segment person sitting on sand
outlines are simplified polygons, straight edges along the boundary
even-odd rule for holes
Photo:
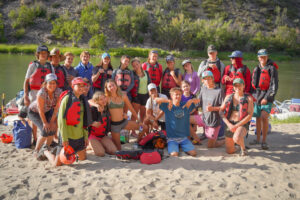
[[[202,73],[202,79],[204,82],[205,87],[202,87],[199,97],[202,108],[203,114],[201,115],[192,115],[190,118],[191,124],[195,124],[199,126],[204,127],[205,131],[205,134],[208,139],[207,148],[213,148],[218,147],[224,144],[224,140],[222,141],[217,141],[217,139],[221,125],[221,119],[219,114],[219,110],[222,103],[224,94],[220,88],[215,85],[214,80],[214,76],[212,72],[207,70]],[[191,128],[192,133],[195,130]]]
[[[127,116],[124,112],[124,106],[126,105],[129,109],[134,117],[138,119],[138,117],[135,111],[128,98],[126,93],[121,91],[120,87],[118,87],[115,81],[111,79],[108,79],[105,84],[105,94],[108,99],[108,107],[111,117],[111,129],[112,139],[118,150],[121,150],[120,133],[121,129],[132,130],[139,130],[141,125],[143,130],[142,131],[139,135],[138,140],[140,140],[147,130],[147,126],[143,125],[139,120],[136,121],[138,122],[133,121],[129,121],[127,120]]]
[[[106,152],[107,153],[111,155],[116,154],[114,153],[118,150],[117,149],[110,137],[106,136],[110,131],[111,126],[110,119],[110,115],[107,106],[107,99],[103,92],[99,91],[95,92],[92,98],[89,102],[90,103],[93,122],[89,128],[89,139],[90,145],[92,148],[96,156],[104,156]],[[96,103],[97,107],[91,105],[95,105]]]
[[[42,145],[43,145],[45,141],[48,147],[52,142],[55,134],[57,130],[57,124],[56,122],[57,118],[57,114],[59,106],[59,97],[62,91],[62,90],[57,87],[57,77],[54,73],[46,74],[45,81],[40,89],[37,94],[37,99],[31,103],[29,107],[28,118],[40,129],[41,133],[38,138],[37,143],[35,149],[35,154],[38,160],[42,160],[44,156],[38,154]]]
[[[179,147],[181,147],[183,151],[192,156],[196,156],[196,152],[194,146],[191,141],[187,138],[190,134],[190,112],[195,108],[195,104],[199,103],[199,99],[191,99],[185,104],[181,102],[182,90],[178,87],[173,87],[170,91],[171,100],[163,98],[155,98],[156,103],[160,104],[160,109],[165,112],[166,124],[166,130],[168,141],[168,151],[171,156],[179,156]]]
[[[82,94],[85,86],[86,88],[86,84],[81,77],[77,77],[72,80],[72,87],[73,91],[70,91],[61,98],[60,106],[58,116],[58,127],[60,134],[60,143],[58,147],[56,147],[56,151],[52,151],[48,148],[44,150],[44,154],[48,159],[54,166],[58,166],[62,165],[60,158],[60,152],[62,149],[62,147],[66,147],[70,145],[78,156],[78,160],[86,160],[86,148],[88,144],[88,132],[87,128],[92,122],[91,114],[88,102],[85,99]]]
[[[251,96],[244,93],[245,85],[243,79],[239,78],[233,79],[233,87],[234,93],[230,95],[226,96],[226,97],[221,106],[220,111],[220,115],[227,126],[225,133],[225,138],[226,152],[229,154],[233,154],[236,150],[234,144],[238,144],[241,148],[241,156],[247,155],[247,153],[244,142],[244,138],[246,135],[249,128],[249,121],[251,120],[253,113],[253,100]]]

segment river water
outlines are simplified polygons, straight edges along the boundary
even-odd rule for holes
[[[33,55],[7,54],[0,54],[0,94],[5,93],[6,95],[6,103],[10,99],[14,98],[17,92],[23,88],[23,84],[26,71],[29,63],[35,59]],[[276,99],[280,101],[293,98],[300,98],[300,61],[292,61],[288,62],[276,62],[279,66],[279,89],[277,94]],[[252,73],[253,68],[257,65],[258,61],[244,61],[244,63],[250,68]],[[112,64],[114,68],[118,67],[120,62],[120,58],[116,57],[112,57]],[[202,59],[191,59],[193,66],[196,71]],[[100,58],[98,57],[92,57],[90,62],[94,65],[99,64]],[[178,59],[176,62],[176,67],[178,67],[182,70],[181,64],[182,60]],[[159,61],[165,69],[166,65],[164,59],[159,59]],[[77,65],[79,61],[79,56],[76,56],[74,60],[74,65]],[[229,59],[224,61],[225,65],[229,64]],[[143,63],[147,58],[142,58]]]

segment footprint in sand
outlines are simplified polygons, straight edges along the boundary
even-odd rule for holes
[[[71,195],[72,194],[75,192],[75,189],[73,188],[69,188],[68,191]]]

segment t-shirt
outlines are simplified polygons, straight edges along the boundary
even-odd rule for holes
[[[183,76],[183,80],[185,80],[189,82],[190,83],[190,87],[191,93],[195,95],[199,90],[200,92],[200,80],[197,74],[197,72],[193,71],[192,74],[185,73]]]
[[[193,99],[195,96],[193,94],[189,94],[191,95],[187,97],[183,94],[182,93],[181,102],[185,103],[184,104],[191,99]]]
[[[165,112],[166,126],[167,137],[170,138],[181,138],[186,137],[190,135],[190,112],[195,108],[195,104],[194,106],[193,102],[189,108],[186,107],[182,108],[184,104],[181,102],[179,106],[173,106],[171,110],[171,112],[168,108],[168,103],[161,103],[160,108],[161,110]]]
[[[141,94],[146,94],[148,93],[147,86],[148,82],[148,78],[146,74],[142,77],[139,77],[139,84],[138,93]]]
[[[218,111],[207,112],[207,106],[210,104],[215,107],[220,106],[221,106],[224,96],[224,94],[220,88],[214,89],[209,89],[206,87],[202,87],[201,91],[199,95],[200,102],[200,106],[202,106],[203,114],[203,119],[206,126],[212,127],[216,127],[220,125],[220,121],[221,119]]]
[[[72,66],[68,68],[67,67],[63,65],[64,69],[66,70],[67,74],[73,76],[73,77],[77,77],[78,75],[78,71],[75,70]]]
[[[60,88],[56,88],[55,92],[54,90],[53,98],[51,100],[45,88],[41,88],[38,92],[37,94],[37,98],[40,97],[44,100],[44,112],[48,112],[49,111],[56,106],[57,100],[58,100],[60,95],[62,91]],[[34,112],[38,112],[37,101],[37,99],[30,104],[29,109],[33,111]]]
[[[153,114],[155,117],[158,116],[158,115],[160,111],[159,106],[160,105],[155,102],[157,101],[152,100],[150,96],[147,101],[145,106],[147,110],[148,109],[152,109],[153,113]],[[162,94],[159,93],[158,96],[159,98],[163,98],[168,99],[166,95]],[[161,122],[165,122],[165,117],[163,114],[162,117],[158,119]]]

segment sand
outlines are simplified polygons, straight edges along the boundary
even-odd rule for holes
[[[181,153],[179,158],[167,158],[159,164],[153,165],[144,165],[137,161],[123,162],[112,156],[98,157],[88,153],[88,159],[69,166],[53,167],[46,161],[35,161],[31,149],[16,149],[13,144],[6,144],[0,143],[0,199],[134,199],[138,200],[147,199],[184,199],[188,200],[193,199],[300,199],[300,124],[273,125],[273,131],[268,138],[270,149],[266,151],[260,149],[260,146],[251,147],[248,157],[241,157],[237,154],[227,156],[224,147],[216,149],[207,149],[204,141],[202,145],[196,147],[198,156],[193,158]],[[11,127],[0,126],[1,133],[10,131]],[[250,132],[246,144],[255,138],[254,133]]]

